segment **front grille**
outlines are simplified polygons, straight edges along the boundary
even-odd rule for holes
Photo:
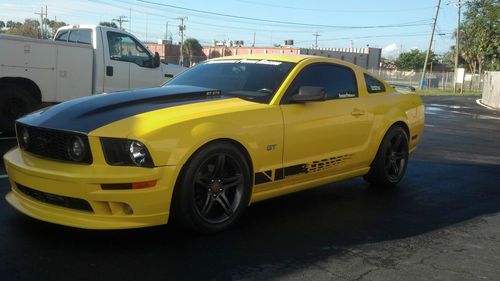
[[[77,163],[92,164],[92,159],[87,135],[71,132],[61,131],[49,129],[28,126],[18,123],[16,124],[17,131],[17,136],[20,147],[33,154],[44,157],[58,160],[75,162]],[[77,136],[81,138],[85,147],[84,155],[78,163],[70,157],[69,152],[71,137]],[[22,131],[23,127],[27,129],[29,133],[29,144],[25,145],[22,139]]]
[[[36,190],[17,183],[16,182],[16,186],[19,191],[25,195],[34,199],[41,202],[62,207],[83,211],[90,212],[94,213],[89,203],[85,200],[76,198],[63,196],[49,193]]]

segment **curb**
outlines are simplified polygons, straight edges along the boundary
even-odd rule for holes
[[[486,108],[491,110],[500,111],[500,109],[499,108],[495,108],[487,105],[481,102],[483,101],[481,99],[477,99],[476,102],[479,105]]]

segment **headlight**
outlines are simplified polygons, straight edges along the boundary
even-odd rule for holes
[[[147,157],[147,150],[143,144],[137,141],[130,141],[129,143],[129,147],[130,157],[134,164],[138,166],[142,166],[145,162]]]
[[[30,140],[30,135],[28,130],[26,127],[22,127],[20,131],[20,136],[19,138],[21,147],[23,148],[27,148],[29,146]]]
[[[154,164],[146,146],[142,143],[138,141],[125,139],[113,138],[101,138],[101,142],[106,161],[109,165],[120,166],[131,166],[150,167],[154,167]]]
[[[85,151],[86,148],[84,143],[80,136],[72,136],[69,140],[67,148],[67,152],[70,159],[76,162],[81,162],[86,154]]]

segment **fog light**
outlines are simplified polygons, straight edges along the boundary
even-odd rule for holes
[[[85,154],[85,145],[82,139],[78,136],[73,136],[70,140],[67,151],[69,156],[72,161],[78,162],[82,161],[83,158]]]

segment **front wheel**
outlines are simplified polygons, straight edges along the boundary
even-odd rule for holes
[[[395,126],[388,131],[382,141],[374,161],[372,162],[369,173],[363,177],[375,187],[380,188],[388,188],[393,187],[400,182],[404,175],[407,167],[409,153],[408,142],[408,136],[405,130],[401,127]]]
[[[173,210],[174,218],[190,230],[201,233],[214,233],[226,229],[235,223],[249,203],[252,185],[249,166],[241,151],[228,143],[222,142],[207,145],[195,154],[184,167],[183,172],[174,192],[173,203]]]
[[[13,85],[8,85],[0,88],[0,131],[8,135],[14,134],[14,123],[16,119],[32,111],[35,107],[36,102],[29,92],[23,88]]]

